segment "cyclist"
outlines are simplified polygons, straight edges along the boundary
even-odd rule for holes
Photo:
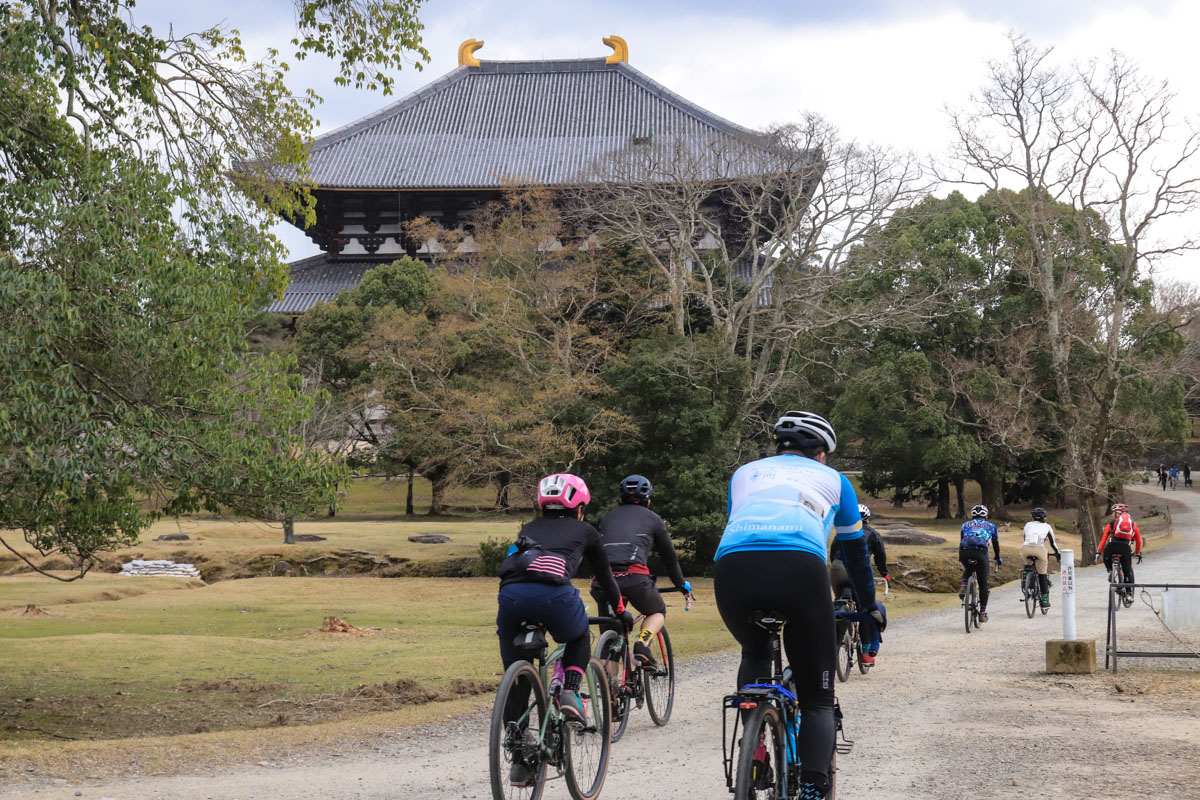
[[[542,516],[524,525],[501,567],[496,626],[505,670],[518,659],[515,642],[522,621],[541,621],[556,641],[565,645],[562,661],[566,673],[559,699],[560,709],[569,721],[584,722],[584,711],[578,692],[590,654],[588,615],[576,589],[569,583],[585,557],[627,630],[632,627],[632,616],[626,611],[596,529],[582,520],[584,507],[590,500],[590,493],[583,479],[571,474],[552,474],[539,481],[537,500]],[[514,786],[525,786],[532,774],[521,762],[514,762],[509,779]],[[509,695],[513,713],[508,718],[513,720],[528,703],[528,696]]]
[[[737,684],[739,688],[771,674],[769,634],[749,620],[753,612],[771,610],[788,617],[782,642],[795,679],[794,690],[802,713],[797,755],[803,765],[799,798],[818,800],[827,794],[835,734],[833,674],[836,660],[835,621],[826,562],[826,542],[832,528],[843,541],[843,557],[863,609],[870,609],[877,622],[884,617],[876,607],[875,590],[855,492],[849,481],[826,464],[827,455],[836,449],[836,433],[825,419],[809,412],[788,411],[777,421],[772,432],[778,455],[750,462],[737,469],[729,484],[729,518],[716,553],[714,592],[719,613],[742,650]]]
[[[1103,560],[1106,570],[1111,573],[1114,555],[1120,554],[1124,565],[1125,581],[1131,584],[1135,582],[1132,564],[1132,555],[1137,555],[1140,563],[1142,546],[1142,539],[1139,528],[1132,518],[1125,504],[1113,504],[1112,509],[1112,518],[1104,528],[1101,541],[1097,549],[1095,561]],[[1131,544],[1136,546],[1136,550],[1131,552]]]
[[[998,532],[994,524],[988,521],[989,509],[980,503],[971,509],[971,519],[962,525],[960,540],[959,559],[964,568],[959,597],[965,596],[969,577],[973,572],[977,577],[980,596],[980,607],[979,622],[988,622],[987,607],[989,596],[988,578],[989,572],[987,553],[989,542],[994,549],[997,569],[1003,564],[999,549]]]
[[[863,522],[864,535],[868,549],[881,576],[890,586],[890,576],[887,568],[886,551],[882,538],[878,532],[868,524],[871,514],[870,508],[864,504],[859,504],[858,509]],[[834,598],[840,598],[852,591],[851,583],[842,558],[842,548],[841,541],[835,537],[829,547],[830,577]],[[870,637],[865,643],[862,661],[868,666],[873,665],[881,645],[880,633],[876,626],[860,623],[860,629]]]
[[[1024,525],[1024,538],[1020,553],[1023,558],[1032,556],[1037,559],[1035,563],[1038,575],[1040,594],[1040,604],[1042,608],[1049,608],[1049,588],[1047,543],[1052,548],[1055,556],[1061,558],[1054,537],[1053,527],[1046,522],[1047,513],[1044,508],[1038,507],[1031,510],[1031,520]]]
[[[645,617],[642,630],[633,648],[633,654],[643,668],[654,668],[655,663],[649,643],[665,624],[666,607],[647,566],[647,559],[652,548],[657,552],[668,576],[677,588],[689,593],[692,585],[683,578],[676,552],[662,517],[649,509],[653,485],[642,475],[630,475],[621,481],[619,488],[620,504],[606,515],[600,523],[600,535],[605,552],[622,595]],[[604,615],[608,614],[602,585],[594,580],[590,591]]]

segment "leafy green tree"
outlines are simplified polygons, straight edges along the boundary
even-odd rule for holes
[[[284,81],[288,66],[272,51],[264,61],[249,61],[236,31],[214,28],[194,35],[161,37],[134,23],[132,2],[109,0],[97,3],[0,3],[0,271],[0,387],[0,529],[18,529],[38,553],[64,552],[83,575],[99,551],[131,542],[157,514],[221,508],[256,517],[286,519],[328,502],[342,468],[304,443],[303,428],[312,411],[291,358],[249,351],[246,325],[287,280],[281,245],[267,233],[276,213],[312,218],[304,167],[316,95],[292,91]],[[372,82],[372,68],[395,68],[420,40],[409,4],[300,1],[295,56],[318,52],[334,57],[343,79],[360,86]]]
[[[631,342],[627,353],[610,361],[602,378],[612,389],[614,406],[634,422],[637,432],[632,442],[612,448],[588,463],[589,485],[601,511],[615,504],[618,482],[629,473],[645,474],[654,484],[653,506],[667,521],[673,536],[683,539],[683,555],[691,560],[690,569],[708,571],[725,524],[729,478],[738,464],[740,437],[740,399],[749,374],[745,362],[730,353],[719,331],[685,337],[661,328]]]

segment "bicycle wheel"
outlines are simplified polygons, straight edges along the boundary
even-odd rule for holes
[[[644,691],[647,701],[647,708],[654,723],[659,726],[665,726],[669,721],[673,707],[675,678],[673,652],[668,632],[664,626],[655,639],[652,649],[657,665],[654,670],[643,670]]]
[[[837,677],[840,682],[846,682],[850,676],[852,664],[852,638],[849,630],[845,630],[843,633],[838,645],[837,659],[835,664],[835,668]]]
[[[971,633],[972,617],[973,611],[977,602],[977,579],[973,574],[968,580],[963,602],[965,628],[967,633]]]
[[[585,724],[565,723],[562,730],[566,744],[565,751],[567,788],[574,800],[594,800],[599,794],[604,783],[611,745],[611,703],[608,677],[599,661],[592,657],[588,664],[586,674],[578,692],[585,710]]]
[[[978,579],[973,577],[971,589],[972,599],[971,620],[975,629],[979,629],[981,625],[980,618],[981,614],[980,595]]]
[[[743,730],[735,776],[735,800],[775,799],[785,797],[785,735],[779,711],[770,703],[760,703],[750,714]]]
[[[616,742],[621,738],[629,721],[631,702],[630,694],[625,685],[626,678],[625,659],[625,644],[618,632],[609,630],[600,637],[595,649],[594,656],[600,663],[603,670],[609,677],[609,687],[611,703],[611,741]]]
[[[545,781],[546,763],[541,754],[538,740],[543,720],[547,712],[547,696],[537,671],[528,661],[518,661],[510,666],[500,682],[491,720],[489,747],[489,768],[493,800],[537,800],[541,797]],[[510,773],[515,762],[526,766],[528,779],[525,786],[513,786]]]
[[[1025,607],[1028,618],[1032,618],[1039,603],[1038,582],[1037,573],[1029,570],[1025,575],[1022,589],[1024,596]]]

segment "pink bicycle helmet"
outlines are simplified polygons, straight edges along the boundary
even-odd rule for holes
[[[590,492],[582,478],[571,474],[559,473],[544,477],[539,483],[538,490],[538,508],[563,509],[573,509],[586,504],[590,501]]]

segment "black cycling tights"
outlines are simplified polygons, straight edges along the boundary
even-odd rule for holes
[[[715,566],[714,595],[723,622],[742,648],[742,658],[738,676],[738,688],[771,675],[769,633],[748,620],[754,611],[774,611],[786,615],[789,621],[783,631],[783,647],[795,679],[795,688],[801,711],[799,754],[803,767],[802,780],[826,784],[835,742],[834,695],[833,677],[836,659],[835,624],[827,566],[822,557],[801,551],[738,551],[722,557]]]
[[[989,562],[988,551],[984,549],[960,548],[958,557],[965,568],[961,580],[966,581],[974,573],[977,578],[981,610],[986,610],[990,594],[989,587]]]

